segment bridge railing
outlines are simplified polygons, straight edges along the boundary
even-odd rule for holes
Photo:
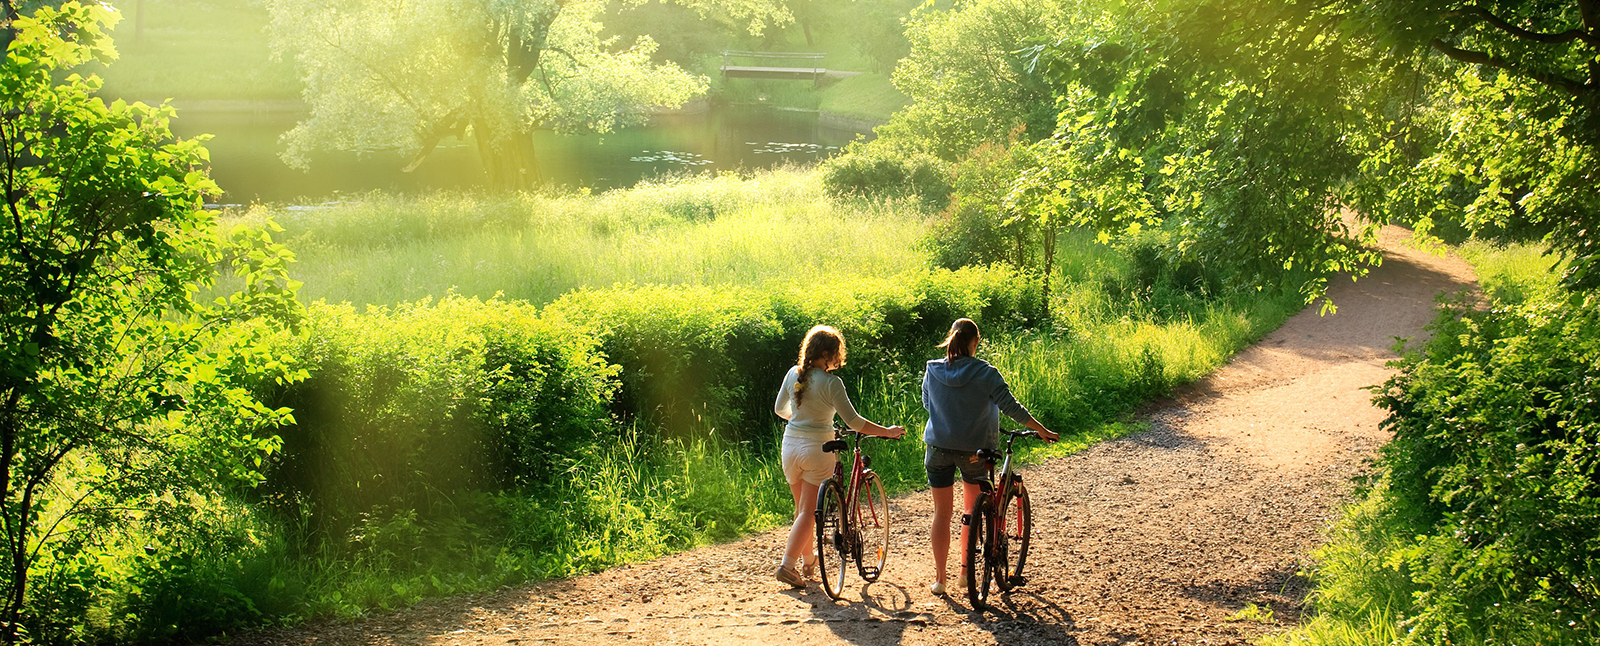
[[[733,50],[723,50],[722,73],[763,70],[773,74],[802,78],[806,76],[819,77],[827,71],[823,65],[824,53],[789,52],[764,52]]]

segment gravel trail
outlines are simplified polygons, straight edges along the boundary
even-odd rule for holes
[[[403,612],[353,623],[327,622],[239,637],[235,644],[827,644],[1238,644],[1297,623],[1308,583],[1296,575],[1344,500],[1350,478],[1362,471],[1386,438],[1366,387],[1386,380],[1395,337],[1421,338],[1437,293],[1471,288],[1475,279],[1470,267],[1455,257],[1436,257],[1403,245],[1410,233],[1391,227],[1381,235],[1385,263],[1359,282],[1339,281],[1330,290],[1339,312],[1325,318],[1309,307],[1215,373],[1144,413],[1150,430],[1026,469],[1034,506],[1035,526],[1028,584],[1008,595],[991,597],[990,613],[970,613],[963,597],[939,598],[926,591],[932,568],[926,540],[932,503],[926,490],[895,499],[891,512],[896,524],[889,567],[879,583],[864,586],[852,571],[843,601],[831,602],[816,587],[794,592],[771,579],[786,530],[777,530],[600,574],[421,604]],[[1272,621],[1231,621],[1227,618],[1250,602],[1272,610]]]

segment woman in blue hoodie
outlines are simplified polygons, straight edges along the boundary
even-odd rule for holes
[[[1038,422],[1012,395],[1005,380],[993,366],[974,356],[980,340],[979,328],[973,320],[963,318],[956,321],[941,346],[946,352],[946,358],[928,361],[922,389],[923,405],[930,415],[923,435],[926,445],[925,466],[935,506],[931,536],[936,572],[930,591],[938,596],[946,593],[946,566],[949,548],[955,473],[960,470],[963,482],[964,513],[970,513],[981,490],[979,484],[986,476],[986,466],[977,456],[978,449],[998,449],[1000,411],[1038,434],[1043,439],[1053,443],[1058,436]],[[967,527],[963,526],[960,538],[965,545]]]

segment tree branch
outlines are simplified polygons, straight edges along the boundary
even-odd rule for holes
[[[1584,96],[1592,93],[1596,89],[1562,75],[1521,68],[1506,59],[1478,51],[1461,49],[1445,43],[1439,39],[1433,39],[1430,44],[1434,49],[1451,58],[1463,62],[1493,67],[1526,77],[1550,87],[1564,91],[1574,96]]]
[[[1591,47],[1600,48],[1600,34],[1595,33],[1586,14],[1585,21],[1587,29],[1572,29],[1557,33],[1536,32],[1515,25],[1478,6],[1472,6],[1446,14],[1447,17],[1464,16],[1474,16],[1506,33],[1521,39],[1547,44],[1554,44],[1570,42],[1576,40],[1582,41]]]

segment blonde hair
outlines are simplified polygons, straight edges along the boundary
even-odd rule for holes
[[[938,347],[945,349],[947,361],[952,361],[957,358],[965,356],[972,356],[972,341],[980,336],[977,324],[969,318],[962,318],[955,321],[945,339]]]
[[[794,387],[794,406],[799,406],[807,386],[810,371],[825,366],[819,365],[823,361],[837,358],[838,365],[843,365],[847,353],[842,333],[836,328],[826,325],[816,325],[808,331],[801,345],[796,365],[801,369]]]

